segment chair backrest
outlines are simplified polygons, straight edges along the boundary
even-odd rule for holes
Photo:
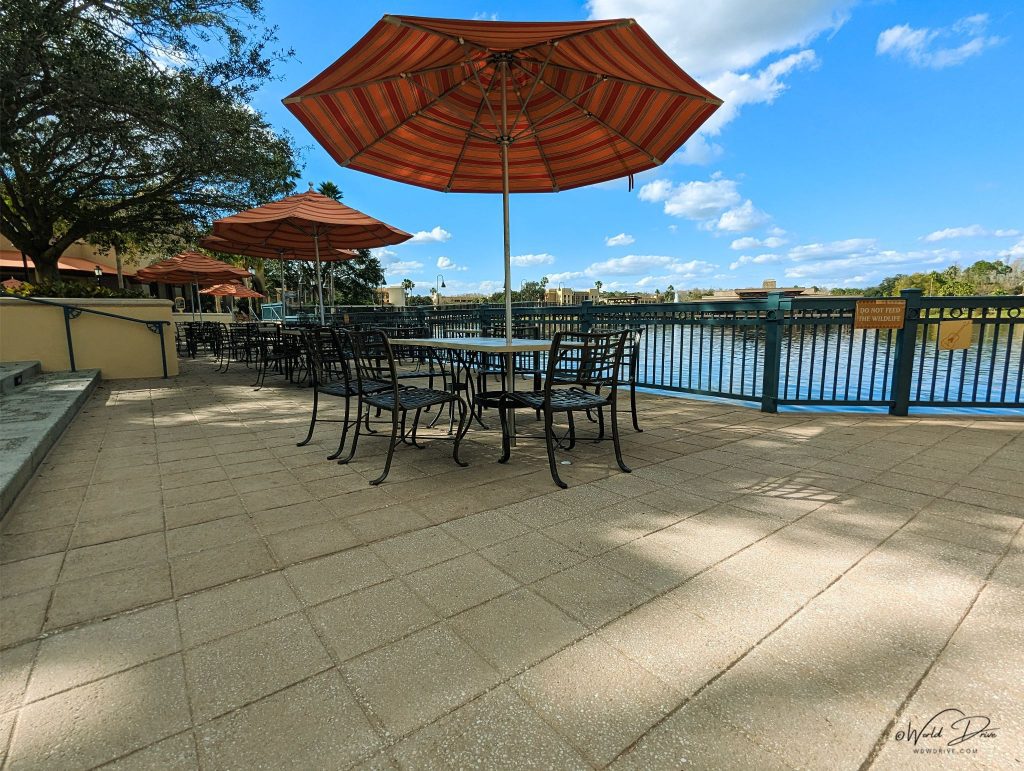
[[[548,356],[545,392],[549,392],[554,384],[576,384],[584,386],[613,386],[618,381],[628,330],[604,332],[556,332]]]
[[[393,388],[397,399],[398,381],[395,358],[388,337],[381,330],[367,330],[348,333],[352,343],[353,363],[357,380],[361,390],[364,383],[371,381],[387,384]]]

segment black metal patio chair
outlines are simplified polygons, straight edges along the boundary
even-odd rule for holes
[[[508,462],[511,452],[510,410],[525,408],[540,412],[544,423],[543,432],[552,479],[560,488],[568,487],[558,474],[554,446],[561,443],[555,434],[554,417],[555,413],[565,413],[568,421],[568,443],[564,448],[573,449],[576,439],[573,412],[602,411],[606,406],[610,411],[611,433],[616,460],[620,469],[627,473],[632,472],[622,458],[617,419],[617,387],[628,330],[613,332],[557,332],[549,350],[543,388],[539,390],[507,393],[502,396],[499,410],[502,427],[502,455],[498,462]],[[537,438],[517,434],[517,438]]]
[[[363,419],[369,424],[369,410],[374,409],[391,413],[391,431],[385,466],[380,476],[370,482],[374,486],[384,481],[390,470],[395,450],[399,442],[406,440],[409,413],[414,412],[407,439],[413,446],[420,447],[416,440],[418,423],[422,412],[431,407],[455,402],[459,411],[459,427],[454,439],[453,458],[459,466],[468,466],[459,457],[459,447],[469,425],[469,407],[457,393],[402,384],[398,376],[395,357],[387,336],[378,329],[350,334],[354,356],[353,361],[357,379],[358,403],[352,443],[348,456],[337,462],[344,464],[352,460],[357,450]],[[376,392],[366,392],[367,383],[382,383],[386,387]]]
[[[309,384],[313,391],[313,399],[311,419],[307,435],[297,446],[304,446],[311,442],[317,422],[341,423],[342,427],[337,451],[326,457],[330,460],[338,459],[343,452],[349,430],[360,417],[360,413],[356,410],[356,418],[352,418],[352,400],[362,394],[374,393],[389,388],[387,383],[369,380],[360,382],[353,370],[354,355],[352,341],[347,331],[330,328],[305,329],[302,340],[309,371]],[[344,401],[344,411],[342,419],[319,417],[321,395],[340,398]]]

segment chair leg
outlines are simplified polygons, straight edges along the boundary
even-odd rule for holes
[[[318,407],[318,389],[314,387],[313,394],[313,403],[311,420],[308,432],[305,438],[296,445],[300,447],[308,444],[313,436],[317,417]]]
[[[506,463],[510,460],[511,446],[508,416],[508,409],[499,405],[498,409],[502,435],[502,455],[499,459],[499,463]]]
[[[553,416],[550,409],[544,409],[544,433],[550,472],[553,480],[558,487],[565,489],[567,485],[558,475],[555,456],[553,430]]]
[[[363,403],[360,395],[357,404],[357,415],[354,424],[355,430],[352,445],[348,454],[345,458],[340,459],[336,462],[343,465],[351,461],[356,452],[359,437],[363,414]]]
[[[396,446],[398,442],[399,428],[399,411],[396,407],[392,412],[392,431],[385,466],[383,471],[379,477],[369,483],[375,486],[381,484],[386,478],[389,473]]]
[[[338,448],[335,452],[327,457],[328,460],[334,460],[340,457],[344,447],[350,421],[350,398],[346,397],[345,402],[344,416],[342,423],[342,430]]]
[[[638,416],[636,400],[636,382],[630,382],[630,401],[632,417],[632,424],[636,432],[643,432],[638,423]]]
[[[411,432],[411,444],[418,449],[425,449],[424,446],[417,443],[417,431],[419,419],[423,409],[421,408],[416,410],[416,411]]]
[[[453,458],[460,467],[465,467],[470,464],[461,460],[459,456],[459,451],[462,440],[468,431],[471,421],[470,406],[462,400],[458,398],[459,416],[459,425],[454,441]]]
[[[611,416],[610,415],[613,444],[617,463],[622,472],[631,473],[631,470],[624,462],[621,451],[618,427],[617,414],[616,399],[613,398],[610,403]]]
[[[568,450],[574,449],[576,444],[576,438],[575,423],[573,413],[570,411],[566,413],[567,416],[569,432],[568,431],[569,442],[566,448]]]

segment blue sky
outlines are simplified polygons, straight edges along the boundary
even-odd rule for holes
[[[331,64],[385,13],[510,20],[559,20],[632,16],[692,75],[726,101],[714,118],[667,164],[637,177],[633,193],[624,180],[556,194],[512,196],[513,283],[548,275],[553,285],[634,289],[752,286],[773,277],[782,285],[867,286],[888,275],[986,259],[1024,259],[1024,6],[1012,1],[856,2],[849,0],[737,0],[662,2],[655,0],[400,2],[385,4],[266,0],[267,21],[279,26],[280,41],[297,52],[253,103],[279,128],[290,132],[302,148],[303,180],[337,182],[349,204],[417,235],[413,241],[379,253],[392,283],[410,277],[425,294],[442,273],[450,291],[495,291],[502,285],[501,197],[431,192],[338,167],[281,104],[279,100]]]

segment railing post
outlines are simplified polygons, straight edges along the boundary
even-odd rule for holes
[[[784,292],[778,291],[770,291],[765,301],[765,345],[764,352],[761,409],[763,413],[777,413],[782,350],[782,333],[785,309],[783,305]]]
[[[581,304],[580,319],[580,331],[584,333],[590,332],[593,323],[594,309],[592,300],[583,300]]]
[[[76,366],[70,321],[76,316],[72,313],[72,308],[68,306],[62,306],[65,325],[70,369],[72,372],[76,371]]]
[[[892,402],[889,408],[889,415],[904,416],[908,414],[913,373],[919,315],[923,290],[914,288],[902,290],[900,294],[906,301],[904,324],[902,329],[897,330],[896,335],[890,393]]]

